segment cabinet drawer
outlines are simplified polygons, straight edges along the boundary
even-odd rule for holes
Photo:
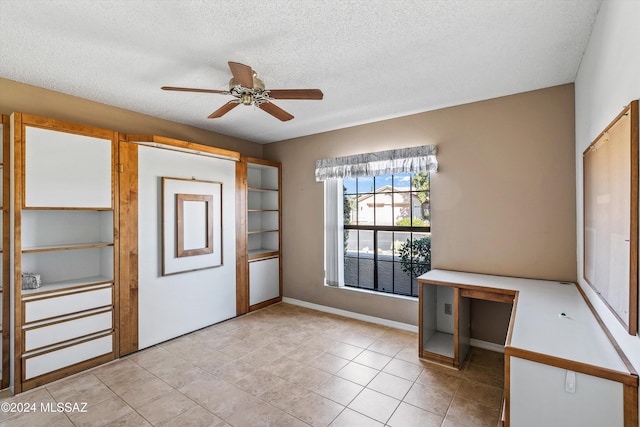
[[[109,335],[83,342],[56,350],[47,352],[32,356],[25,357],[23,360],[23,369],[24,381],[77,363],[78,363],[103,355],[113,352],[113,334]]]
[[[24,331],[24,351],[27,352],[40,348],[101,332],[113,329],[112,314],[112,310],[100,313],[94,314],[57,323],[39,327],[28,329]]]
[[[110,306],[113,304],[112,293],[112,287],[108,287],[87,291],[83,291],[75,293],[49,297],[26,301],[24,303],[24,323],[28,323],[37,321],[84,311],[105,306]]]

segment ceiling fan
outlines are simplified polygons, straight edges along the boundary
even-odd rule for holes
[[[219,118],[240,104],[247,105],[253,105],[282,121],[289,121],[295,117],[271,102],[274,99],[301,100],[323,100],[323,92],[318,89],[266,89],[262,80],[257,77],[257,73],[249,66],[235,62],[228,62],[233,77],[229,83],[229,90],[220,90],[176,87],[162,86],[162,90],[193,92],[213,93],[233,96],[234,98],[208,116],[208,118]]]

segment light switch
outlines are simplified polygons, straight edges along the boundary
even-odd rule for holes
[[[573,371],[568,371],[566,372],[565,385],[565,391],[572,394],[576,392],[576,373]]]

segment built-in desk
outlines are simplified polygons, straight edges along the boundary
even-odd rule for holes
[[[505,422],[507,426],[626,426],[638,427],[638,376],[629,361],[619,350],[575,284],[438,270],[433,270],[419,277],[419,349],[420,357],[457,368],[461,368],[469,343],[470,310],[469,299],[475,298],[514,303],[505,346]]]

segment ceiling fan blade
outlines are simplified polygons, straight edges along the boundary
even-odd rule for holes
[[[160,88],[163,90],[174,91],[195,92],[211,93],[222,94],[226,94],[229,92],[221,90],[205,89],[191,88],[175,87],[164,86]]]
[[[294,118],[294,116],[272,103],[268,102],[265,102],[257,106],[261,109],[271,115],[282,121],[286,121],[290,120]]]
[[[208,118],[217,118],[221,117],[228,112],[234,108],[239,105],[239,103],[235,101],[229,101],[229,102],[225,104],[221,107],[209,115]]]
[[[315,100],[319,100],[323,99],[323,94],[321,90],[317,89],[274,89],[269,91],[269,97],[275,99],[284,99]]]
[[[253,78],[253,72],[252,68],[246,65],[230,61],[228,64],[231,70],[233,76],[237,84],[250,89],[254,87]]]

